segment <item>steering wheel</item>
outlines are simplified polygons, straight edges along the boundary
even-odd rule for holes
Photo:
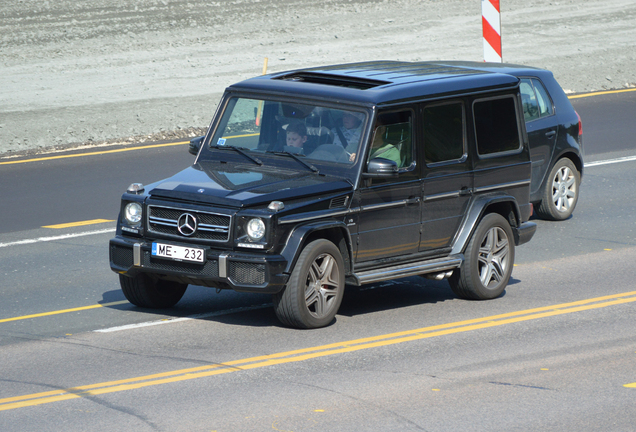
[[[312,153],[308,155],[309,158],[337,162],[349,162],[349,156],[341,145],[335,144],[324,144],[317,147]]]

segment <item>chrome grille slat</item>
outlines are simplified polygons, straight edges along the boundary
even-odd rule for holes
[[[152,223],[168,226],[175,227],[177,227],[177,223],[178,222],[165,219],[150,217],[149,220]]]
[[[205,226],[202,224],[201,223],[198,227],[199,230],[210,232],[227,233],[228,233],[229,229],[221,227],[209,227]]]
[[[215,229],[228,231],[228,227],[221,226],[217,225],[212,225],[200,223],[199,226],[200,227],[208,229]]]
[[[192,209],[171,207],[156,205],[149,205],[147,213],[148,231],[162,236],[183,239],[193,239],[206,240],[218,242],[227,242],[230,236],[231,216],[217,213],[199,211]],[[197,230],[192,236],[185,236],[180,233],[178,229],[178,221],[180,216],[185,213],[189,213],[196,217],[197,221]]]

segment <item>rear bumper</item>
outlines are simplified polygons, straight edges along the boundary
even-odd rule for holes
[[[204,263],[194,263],[155,257],[151,256],[152,242],[141,239],[130,239],[119,236],[110,240],[109,249],[110,268],[115,272],[127,276],[133,277],[141,273],[152,274],[160,278],[175,280],[189,284],[216,287],[229,287],[237,291],[261,293],[278,293],[285,285],[289,276],[283,273],[287,263],[284,257],[277,255],[270,255],[218,250],[206,248],[206,258]]]
[[[530,241],[534,235],[537,228],[537,224],[533,222],[524,222],[518,227],[512,227],[513,231],[515,243],[516,246],[519,246]]]

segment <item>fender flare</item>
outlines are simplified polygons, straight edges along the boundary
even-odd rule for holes
[[[501,193],[497,194],[481,195],[475,198],[471,203],[470,207],[463,220],[458,234],[455,238],[452,248],[451,254],[459,254],[463,252],[479,222],[487,212],[487,208],[494,204],[505,203],[511,205],[517,224],[521,224],[521,212],[518,204],[515,198],[510,195]],[[507,219],[507,215],[502,215]]]
[[[348,254],[351,260],[353,255],[351,236],[349,231],[345,223],[341,221],[331,220],[324,220],[309,223],[295,227],[289,236],[281,254],[287,262],[284,273],[291,273],[295,265],[302,250],[310,237],[317,232],[336,229],[342,231]],[[340,247],[337,243],[335,247]],[[342,258],[346,260],[347,257]]]

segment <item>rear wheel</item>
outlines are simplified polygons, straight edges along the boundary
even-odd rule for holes
[[[170,281],[154,279],[143,273],[133,277],[129,277],[120,275],[120,285],[124,294],[128,301],[137,306],[149,308],[168,308],[173,306],[183,297],[188,285]]]
[[[578,201],[580,178],[580,174],[570,159],[564,158],[558,161],[551,171],[545,187],[541,203],[536,208],[536,212],[539,217],[543,219],[557,221],[564,220],[571,216]]]
[[[452,290],[460,298],[480,300],[496,298],[501,295],[508,283],[514,263],[514,243],[512,230],[507,220],[498,214],[490,213],[482,219],[474,233],[466,249],[464,262],[460,268],[454,272],[449,281]]]
[[[320,239],[312,242],[303,249],[287,284],[283,291],[273,296],[276,315],[283,324],[299,328],[317,328],[326,326],[332,322],[341,304],[345,288],[344,263],[339,250],[334,244],[327,240]]]

